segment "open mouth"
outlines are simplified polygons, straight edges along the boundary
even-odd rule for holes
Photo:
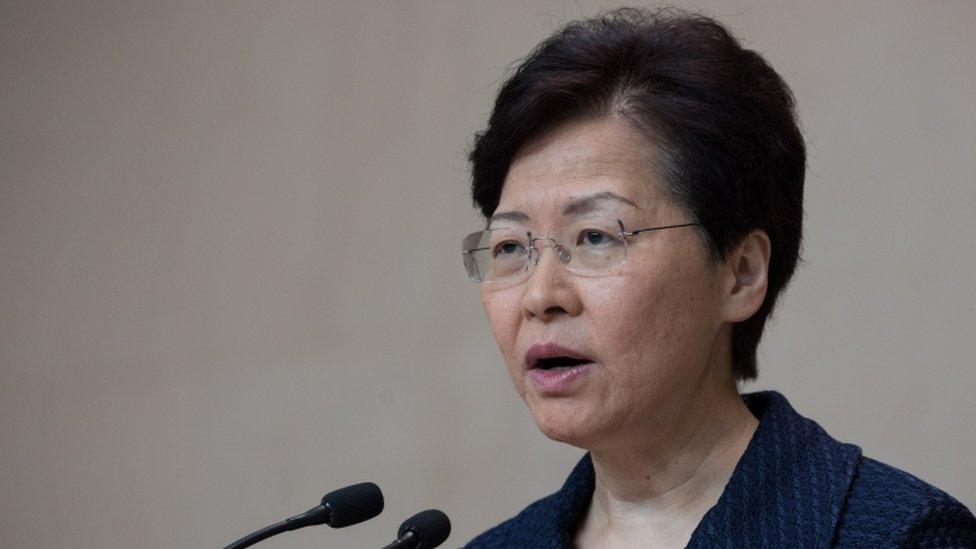
[[[586,374],[595,363],[594,359],[583,351],[565,347],[554,342],[543,342],[532,345],[527,351],[525,357],[525,364],[528,370],[528,375],[540,395],[569,394],[581,383]]]
[[[593,359],[580,351],[551,342],[533,344],[527,351],[525,357],[526,369],[549,372],[557,372],[569,370],[593,363]]]
[[[577,358],[565,356],[554,356],[556,357],[541,358],[534,364],[534,368],[550,371],[558,371],[568,369],[592,362],[587,359]]]

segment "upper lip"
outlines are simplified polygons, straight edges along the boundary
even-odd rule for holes
[[[525,363],[529,369],[535,368],[541,359],[560,357],[565,357],[593,362],[593,359],[582,353],[559,345],[553,342],[548,342],[544,343],[538,343],[531,346],[526,353],[525,358]]]

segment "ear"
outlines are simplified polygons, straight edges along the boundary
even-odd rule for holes
[[[722,289],[722,297],[725,303],[724,310],[724,319],[734,323],[744,321],[756,313],[763,303],[767,291],[769,266],[771,247],[769,238],[764,231],[757,229],[748,234],[737,247],[725,260],[723,269],[725,274]]]

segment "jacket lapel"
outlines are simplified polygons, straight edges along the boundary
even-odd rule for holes
[[[860,447],[835,441],[816,423],[799,415],[779,393],[769,391],[744,395],[745,402],[760,420],[759,426],[716,505],[707,512],[693,534],[688,547],[826,547],[832,544],[847,494],[861,456]]]
[[[590,454],[586,453],[577,464],[561,489],[552,496],[551,506],[552,514],[540,533],[538,547],[568,548],[574,546],[575,533],[589,506],[595,485],[595,475]]]

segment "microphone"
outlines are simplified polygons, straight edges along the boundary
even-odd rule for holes
[[[243,549],[277,534],[313,525],[326,524],[334,528],[339,528],[363,522],[380,514],[384,507],[384,499],[381,491],[376,484],[368,482],[348,486],[331,492],[322,497],[321,504],[304,513],[289,518],[252,533],[225,547],[225,549]]]
[[[442,544],[449,536],[451,529],[450,519],[442,511],[435,509],[429,509],[412,516],[402,523],[398,531],[398,539],[381,549],[433,549]]]

